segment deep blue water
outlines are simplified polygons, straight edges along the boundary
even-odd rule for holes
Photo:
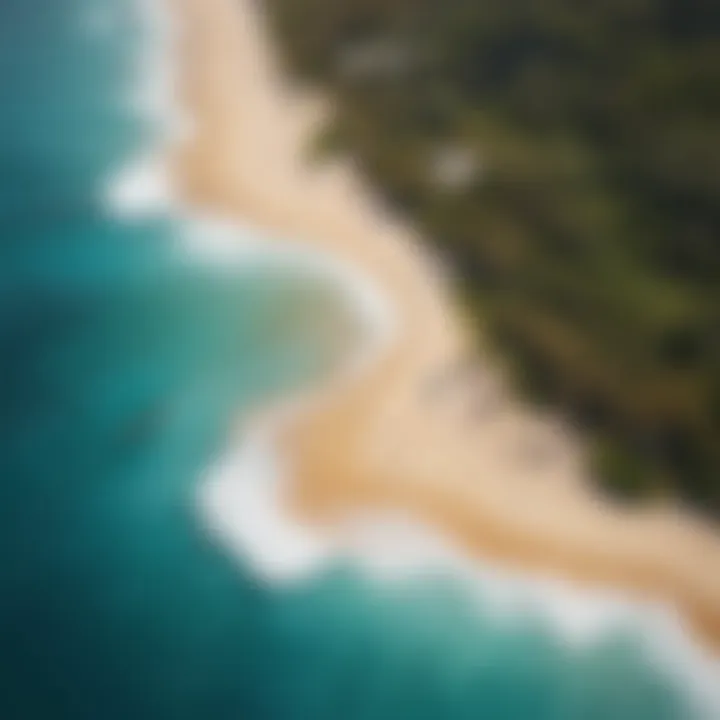
[[[160,132],[127,103],[141,35],[128,0],[11,0],[0,7],[0,719],[86,719],[424,718],[677,720],[691,717],[685,701],[669,679],[644,661],[636,638],[613,636],[591,650],[569,651],[548,626],[530,620],[500,625],[449,579],[383,595],[349,568],[336,567],[307,585],[280,590],[268,588],[205,536],[198,524],[193,500],[203,470],[221,453],[228,429],[242,408],[318,373],[331,361],[311,328],[343,322],[330,289],[280,270],[269,277],[248,266],[229,272],[190,260],[182,247],[183,224],[166,213],[123,221],[112,217],[102,199],[108,179]],[[100,5],[111,7],[114,19],[109,31],[89,33],[86,18]]]

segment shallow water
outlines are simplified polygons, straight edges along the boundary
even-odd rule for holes
[[[145,41],[136,3],[104,0],[28,0],[3,6],[0,27],[0,425],[0,535],[3,552],[0,614],[0,718],[16,718],[397,718],[676,719],[693,717],[683,685],[649,662],[636,634],[614,632],[589,648],[571,648],[550,624],[532,616],[503,623],[452,575],[387,586],[338,561],[302,584],[273,588],[203,531],[194,503],[205,468],[222,456],[230,429],[243,411],[328,370],[343,353],[334,340],[348,329],[348,312],[332,287],[259,256],[240,264],[205,262],[187,247],[191,224],[166,209],[118,217],[107,204],[108,187],[123,166],[155,145],[164,129],[138,109],[138,58]]]

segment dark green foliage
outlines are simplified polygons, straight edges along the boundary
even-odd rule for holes
[[[714,0],[514,0],[267,0],[294,71],[331,89],[339,104],[337,124],[327,137],[351,152],[388,199],[416,218],[463,275],[470,296],[532,394],[560,404],[585,426],[603,450],[597,463],[608,485],[634,495],[673,492],[720,515],[720,4]],[[475,180],[450,192],[432,180],[432,154],[447,143],[463,148],[480,163]],[[391,48],[400,58],[348,73],[348,56],[374,48]]]

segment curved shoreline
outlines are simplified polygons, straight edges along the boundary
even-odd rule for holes
[[[504,445],[535,422],[529,410],[505,399],[499,427],[470,427],[444,407],[434,407],[422,397],[422,385],[429,375],[450,365],[467,351],[469,341],[448,297],[410,230],[382,214],[347,163],[320,170],[307,170],[301,149],[319,109],[288,91],[274,65],[257,9],[247,0],[176,0],[190,32],[182,49],[184,101],[194,110],[197,135],[175,158],[184,196],[225,214],[246,217],[280,235],[312,240],[312,247],[355,265],[387,291],[400,316],[401,332],[392,348],[361,381],[326,399],[320,412],[307,413],[282,434],[282,449],[294,463],[290,501],[297,512],[316,523],[338,524],[362,511],[399,510],[438,530],[474,557],[499,559],[524,569],[558,573],[586,585],[618,587],[677,605],[705,641],[720,647],[720,535],[691,516],[670,509],[628,513],[599,502],[572,461],[551,477],[516,468]]]

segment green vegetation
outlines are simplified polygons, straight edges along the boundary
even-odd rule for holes
[[[320,147],[349,149],[386,198],[417,220],[465,279],[465,292],[531,392],[568,410],[598,446],[598,475],[608,489],[629,497],[671,492],[718,516],[720,510],[720,4],[713,0],[533,0],[266,0],[294,73],[330,89],[339,103],[338,117]],[[441,181],[435,159],[446,148],[460,149],[474,164],[475,171],[458,182]]]

